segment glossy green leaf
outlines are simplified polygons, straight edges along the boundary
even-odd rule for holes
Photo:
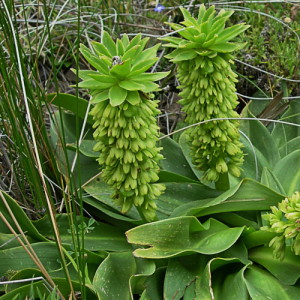
[[[233,39],[235,37],[250,27],[240,23],[235,25],[234,25],[225,29],[218,35],[217,41],[218,45],[219,43],[223,43]]]
[[[138,104],[141,100],[141,99],[140,95],[138,91],[129,91],[127,92],[127,96],[126,100],[132,105],[134,105]]]
[[[106,62],[100,58],[90,52],[90,51],[87,47],[82,44],[80,46],[80,51],[88,62],[95,68],[100,71],[104,74],[109,74],[108,70],[108,66]]]
[[[285,197],[279,194],[263,185],[260,184],[255,181],[248,179],[244,179],[237,185],[214,199],[205,199],[191,202],[175,209],[172,215],[173,217],[181,215],[190,215],[201,216],[210,215],[215,213],[219,213],[239,211],[268,210],[271,206],[275,205]]]
[[[100,82],[94,79],[91,79],[83,81],[78,84],[78,87],[83,88],[97,90],[103,90],[109,88],[113,85],[112,83],[104,82]]]
[[[279,180],[274,173],[267,168],[265,167],[263,170],[261,178],[261,183],[279,193],[284,194],[285,194],[284,188],[282,186]]]
[[[124,52],[125,52],[125,48],[121,40],[119,39],[116,40],[116,45],[117,55],[119,56],[123,56]]]
[[[32,260],[22,246],[17,247],[4,250],[0,251],[0,274],[4,275],[8,272],[14,271],[18,271],[27,268],[37,268],[36,264]],[[40,260],[47,271],[55,271],[63,276],[64,274],[62,267],[58,260],[59,256],[58,250],[55,243],[45,242],[35,243],[31,245]]]
[[[141,83],[131,80],[126,80],[119,82],[119,86],[126,90],[131,91],[136,91],[144,89],[144,85]]]
[[[202,224],[194,217],[178,217],[139,226],[125,232],[129,243],[137,244],[138,245],[149,246],[149,248],[143,249],[136,249],[133,254],[138,257],[149,258],[155,259],[173,257],[181,254],[194,253],[213,254],[221,252],[227,249],[235,243],[243,231],[243,227],[239,228],[229,228],[225,225],[213,219],[211,219]]]
[[[295,99],[289,103],[289,107],[287,111],[282,115],[281,120],[286,122],[290,122],[296,125],[290,125],[278,123],[276,123],[274,128],[272,132],[272,136],[274,140],[277,145],[277,147],[281,147],[283,146],[289,141],[295,138],[300,136],[300,126],[299,128],[300,120],[300,103],[299,99]]]
[[[295,191],[299,191],[300,189],[300,170],[298,166],[300,165],[300,150],[297,150],[284,157],[283,159],[278,162],[274,169],[274,173],[277,177],[279,181],[284,189],[287,195],[292,195]]]
[[[11,248],[18,247],[20,246],[20,244],[18,240],[15,236],[14,234],[3,233],[3,231],[1,227],[0,240],[0,250],[3,250]],[[26,235],[25,235],[29,242],[32,243],[36,241],[30,237]]]
[[[67,110],[72,112],[79,117],[83,119],[84,119],[85,116],[88,108],[88,101],[84,99],[73,95],[62,93],[51,93],[46,95],[46,100],[47,102]],[[91,124],[93,123],[92,117],[88,115],[87,122]]]
[[[116,78],[112,76],[108,75],[96,74],[90,74],[90,76],[88,76],[100,82],[107,83],[115,84],[114,83],[116,82]]]
[[[109,90],[107,89],[98,93],[96,93],[92,96],[91,103],[96,104],[106,100],[109,99]]]
[[[130,73],[131,65],[130,60],[126,60],[128,61],[124,61],[120,64],[117,64],[113,66],[110,70],[110,75],[112,75],[116,77],[120,80],[124,80],[128,75]]]
[[[140,82],[144,87],[140,90],[143,91],[145,93],[151,93],[149,92],[159,91],[160,89],[159,90],[159,85],[150,81],[146,81],[142,80]]]
[[[207,264],[204,270],[197,279],[196,282],[196,295],[195,299],[201,299],[214,300],[215,298],[214,291],[212,287],[212,272],[217,269],[222,268],[220,267],[226,266],[229,268],[231,264],[240,262],[238,259],[234,258],[212,258]]]
[[[281,260],[274,258],[273,252],[272,248],[266,246],[264,247],[258,247],[254,248],[250,251],[249,256],[253,261],[261,265],[269,271],[278,279],[283,283],[289,285],[294,285],[300,277],[300,257],[291,252],[290,248],[286,248],[284,260]]]
[[[103,31],[102,40],[103,45],[106,47],[108,51],[111,55],[111,57],[115,56],[117,55],[116,46],[109,33],[105,31]]]
[[[223,43],[217,44],[210,46],[210,50],[211,50],[222,53],[229,53],[235,51],[244,47],[245,45],[245,43],[234,43],[227,42]]]
[[[110,253],[106,259],[101,263],[95,274],[93,281],[93,286],[99,298],[103,300],[119,299],[126,300],[131,300],[130,290],[130,286],[129,282],[131,277],[135,274],[136,270],[136,265],[135,260],[131,252],[118,252],[116,253]]]
[[[269,273],[257,267],[251,266],[245,272],[245,276],[247,288],[249,292],[251,299],[256,300],[263,300],[267,299],[278,300],[294,300],[299,298],[300,292],[300,288],[292,286],[285,285],[281,283],[274,277]]]
[[[196,277],[203,268],[202,263],[203,265],[203,260],[200,256],[196,254],[197,255],[193,255],[185,257],[181,257],[170,259],[167,268],[164,283],[164,299],[170,299],[177,300],[181,299],[188,285],[194,281]]]
[[[282,158],[287,155],[295,151],[300,149],[300,136],[297,137],[290,140],[286,143],[280,148],[279,149],[280,154]]]
[[[93,228],[84,234],[84,246],[86,250],[93,251],[97,251],[101,250],[110,251],[127,251],[131,249],[131,246],[127,242],[124,233],[112,226],[104,223],[98,222],[94,222],[92,226]],[[57,223],[59,230],[61,239],[63,243],[68,244],[72,244],[72,236],[70,232],[70,228],[68,216],[65,214],[61,214],[56,216]],[[50,222],[48,216],[35,222],[35,227],[44,235],[53,239],[55,237],[51,233],[51,227]],[[87,225],[89,220],[90,219],[84,218],[83,222]],[[77,223],[82,227],[80,218],[77,218]]]
[[[183,50],[178,53],[180,54],[177,54],[174,58],[173,57],[171,61],[175,63],[178,62],[188,60],[190,60],[196,57],[197,55],[197,53],[193,50]]]
[[[119,86],[118,85],[114,85],[116,86],[111,87],[109,91],[109,95],[110,103],[112,106],[117,106],[121,104],[125,101],[127,95],[127,91]]]
[[[248,136],[255,148],[259,150],[267,160],[270,165],[271,170],[280,159],[278,148],[274,140],[269,132],[265,126],[261,122],[254,120],[249,121],[243,121],[241,124],[241,130]]]
[[[19,232],[6,206],[2,197],[4,198],[12,213],[15,218],[17,219],[18,223],[23,231],[24,232],[31,237],[39,241],[46,241],[46,238],[38,232],[38,231],[34,226],[31,221],[24,212],[18,203],[11,197],[5,192],[0,190],[1,196],[0,207],[0,211],[3,215],[7,221],[15,231],[19,234]],[[0,232],[3,233],[12,234],[3,221],[0,218]],[[0,273],[1,275],[1,270]]]
[[[97,54],[99,55],[97,56],[103,56],[103,55],[105,56],[112,57],[111,53],[108,50],[105,46],[104,44],[94,41],[92,41],[92,46]]]
[[[149,81],[156,81],[161,79],[167,76],[170,72],[158,72],[154,73],[145,73],[128,77],[131,78],[133,80],[144,81],[142,80]]]
[[[157,58],[153,58],[145,60],[144,60],[137,63],[133,66],[132,67],[130,74],[130,76],[134,76],[138,74],[140,74],[146,71],[152,66],[154,65],[154,64],[157,60]]]

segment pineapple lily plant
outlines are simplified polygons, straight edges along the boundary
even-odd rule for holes
[[[203,180],[219,182],[218,187],[227,189],[228,185],[226,181],[228,172],[235,176],[240,176],[243,159],[242,145],[239,140],[238,121],[225,118],[238,118],[239,116],[234,110],[238,104],[237,99],[235,85],[237,75],[233,72],[231,67],[233,57],[232,52],[242,48],[244,44],[228,42],[239,34],[246,30],[248,26],[240,24],[225,28],[226,22],[233,12],[222,10],[216,15],[214,5],[207,9],[201,5],[197,19],[193,18],[186,9],[181,8],[184,19],[181,25],[173,23],[168,23],[172,29],[177,31],[180,37],[166,37],[161,39],[168,42],[164,46],[176,49],[166,56],[178,66],[177,74],[180,84],[178,88],[182,88],[180,104],[183,106],[183,110],[186,114],[186,121],[190,124],[212,119],[222,119],[196,126],[188,130],[188,137],[191,147],[193,162],[199,169],[204,171]]]
[[[100,155],[98,159],[99,164],[103,166],[102,177],[104,181],[113,187],[114,191],[112,196],[116,203],[122,207],[122,212],[126,213],[134,204],[141,214],[147,221],[155,220],[156,205],[154,200],[163,192],[164,188],[163,184],[155,183],[158,179],[158,161],[163,158],[156,144],[158,137],[158,128],[155,117],[160,112],[157,108],[157,101],[153,100],[153,92],[158,90],[158,85],[153,82],[166,76],[168,72],[145,73],[157,60],[156,53],[159,45],[144,50],[148,38],[141,39],[140,33],[130,41],[126,34],[115,42],[111,38],[108,33],[103,32],[103,43],[92,42],[95,55],[82,44],[80,49],[86,60],[98,71],[82,70],[78,72],[83,81],[79,83],[79,87],[90,89],[92,97],[91,101],[94,105],[91,114],[94,120],[93,128],[95,128],[94,137],[97,142],[93,151],[99,151]]]

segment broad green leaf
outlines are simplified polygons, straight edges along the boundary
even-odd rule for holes
[[[299,127],[300,121],[300,103],[299,99],[296,99],[290,102],[288,110],[284,113],[280,119],[280,120],[291,123],[296,124],[294,125],[290,125],[278,123],[276,123],[274,128],[272,132],[272,136],[274,140],[277,145],[277,147],[281,147],[285,145],[287,142],[295,138],[300,136],[300,125]]]
[[[226,42],[232,39],[250,27],[249,25],[245,25],[242,23],[231,26],[225,29],[218,35],[217,42],[218,44]]]
[[[226,267],[229,268],[231,264],[237,263],[241,262],[238,259],[234,258],[212,258],[207,264],[204,270],[197,279],[196,282],[196,295],[195,299],[197,299],[214,300],[215,298],[214,291],[212,287],[213,281],[212,275],[213,271],[218,269],[224,266],[228,266]]]
[[[201,20],[201,24],[202,23],[206,21],[210,18],[211,18],[211,16],[215,14],[215,6],[210,6],[206,11],[203,16]]]
[[[90,52],[90,51],[87,47],[82,44],[80,46],[80,51],[88,62],[95,68],[100,71],[104,74],[109,74],[108,70],[108,66],[106,62],[99,57],[98,57]]]
[[[127,96],[126,100],[132,105],[137,105],[141,100],[141,99],[140,95],[138,91],[128,91],[127,94]]]
[[[184,18],[184,21],[182,22],[180,22],[186,26],[191,26],[198,27],[198,25],[197,21],[193,18],[188,10],[182,7],[180,7],[181,12]]]
[[[195,50],[182,50],[181,52],[174,57],[171,61],[175,63],[178,62],[188,60],[190,60],[196,57],[197,56],[197,52],[196,54]]]
[[[194,35],[191,34],[184,26],[174,23],[165,22],[165,24],[169,25],[170,27],[176,31],[178,31],[178,35],[179,34],[186,39],[189,40],[193,41],[194,39]]]
[[[267,299],[278,300],[294,300],[299,298],[300,292],[300,288],[292,286],[284,285],[269,273],[255,266],[250,266],[245,272],[245,280],[249,294],[250,294],[251,299],[256,300],[263,300]]]
[[[130,277],[130,286],[131,296],[133,300],[134,298],[133,293],[137,294],[140,291],[144,290],[145,286],[145,281],[152,275],[153,275],[156,269],[156,265],[155,265],[154,261],[146,259],[136,258],[135,257],[136,267],[136,273]]]
[[[141,83],[131,80],[126,80],[119,82],[119,86],[126,90],[131,91],[138,91],[144,89],[144,85]]]
[[[273,252],[272,248],[266,246],[264,247],[257,247],[251,250],[249,254],[250,259],[257,263],[261,265],[273,274],[277,278],[283,283],[289,285],[294,285],[300,277],[300,257],[291,252],[290,247],[286,247],[285,256],[283,260],[281,260],[274,258]]]
[[[188,215],[203,216],[218,213],[241,211],[266,210],[269,210],[270,206],[276,205],[285,197],[279,194],[263,185],[255,181],[248,179],[243,179],[237,186],[233,187],[216,198],[214,199],[205,199],[191,202],[175,209],[172,215],[173,217],[181,215]]]
[[[244,47],[245,45],[245,43],[234,43],[226,42],[224,43],[215,44],[211,46],[210,45],[210,50],[216,51],[222,53],[229,53],[235,51]]]
[[[126,251],[131,250],[131,246],[127,242],[124,233],[118,229],[110,225],[104,223],[98,222],[94,222],[92,226],[94,228],[88,231],[90,232],[84,234],[84,246],[86,250],[93,251],[97,251],[101,250],[110,251]],[[72,236],[70,232],[70,228],[68,216],[66,214],[56,215],[56,218],[62,242],[66,244],[72,244]],[[35,226],[40,232],[42,234],[48,237],[54,238],[53,234],[51,234],[51,225],[48,217],[45,217],[35,222]],[[76,221],[79,226],[83,226],[79,216]],[[84,223],[88,224],[89,219],[84,218]]]
[[[251,232],[245,236],[243,240],[247,248],[250,249],[259,246],[269,244],[269,243],[276,235],[276,234],[271,232],[260,230],[255,231]]]
[[[89,79],[91,80],[85,80],[79,83],[78,86],[78,87],[82,88],[98,90],[103,90],[109,88],[113,85],[112,83],[102,82],[98,81],[94,79]]]
[[[141,90],[145,93],[149,93],[151,92],[158,91],[160,90],[159,85],[150,81],[146,81],[142,80],[139,82],[144,86]]]
[[[146,49],[139,53],[134,57],[133,58],[132,62],[133,66],[140,64],[141,62],[150,60],[156,58],[156,54],[158,49],[160,46],[160,44],[156,44],[156,45],[147,49]]]
[[[241,129],[248,137],[251,141],[255,148],[259,150],[267,160],[270,165],[271,169],[273,168],[280,159],[278,148],[274,140],[269,132],[265,126],[261,122],[254,120],[244,121],[241,124]]]
[[[23,283],[16,284],[8,284],[6,294],[1,296],[0,299],[5,299],[9,300],[16,299],[32,299],[33,293],[34,293],[36,300],[40,292],[40,294],[46,297],[50,295],[49,287],[46,287],[45,281],[35,281]],[[35,269],[25,269],[12,276],[11,280],[18,280],[31,278],[43,276],[41,272]],[[68,281],[64,278],[52,277],[57,287],[64,297],[68,298],[70,294],[70,290]],[[85,289],[87,298],[91,300],[96,300],[95,295],[91,290],[86,283]],[[77,281],[72,281],[72,286],[75,290],[79,290],[82,288],[81,284]],[[44,298],[47,299],[54,299],[52,298]]]
[[[123,56],[123,55],[125,51],[124,45],[123,44],[121,40],[119,39],[117,39],[116,43],[117,55],[119,56]]]
[[[143,249],[136,249],[133,254],[138,257],[149,258],[155,259],[172,257],[180,255],[193,253],[214,254],[224,251],[233,245],[241,235],[243,228],[229,228],[225,225],[213,219],[206,221],[203,225],[194,217],[178,217],[139,226],[132,229],[126,232],[128,242],[139,245],[149,246],[149,248]]]
[[[280,183],[280,182],[274,173],[267,168],[265,167],[264,166],[261,178],[261,183],[279,193],[284,194],[286,194],[285,193],[284,189]]]
[[[61,93],[50,93],[52,94],[47,94],[45,99],[47,102],[72,112],[79,117],[83,119],[84,119],[85,116],[87,112],[88,106],[88,101],[84,99],[73,95]],[[88,116],[87,121],[89,124],[93,124],[93,121],[92,116]]]
[[[290,140],[281,147],[279,149],[280,154],[282,158],[287,155],[295,151],[300,149],[300,136],[297,137]]]
[[[140,45],[137,45],[133,47],[125,51],[125,52],[122,58],[123,61],[130,60],[130,62],[133,66],[134,62],[134,59],[137,55],[138,50],[140,49]]]
[[[89,77],[91,77],[91,78],[96,80],[102,83],[109,83],[113,84],[117,81],[115,77],[109,75],[95,74],[90,74]]]
[[[109,95],[110,103],[112,106],[117,106],[121,104],[125,101],[127,95],[127,91],[119,86],[118,85],[114,85],[116,86],[111,87],[109,91]]]
[[[22,246],[17,247],[4,250],[0,251],[0,274],[3,275],[7,274],[7,272],[19,271],[23,269],[30,268],[37,268],[36,264],[32,260]],[[51,271],[58,275],[64,276],[64,271],[63,273],[62,267],[59,261],[59,255],[58,250],[55,243],[45,242],[35,243],[31,245],[40,260],[47,271]]]
[[[19,232],[5,204],[6,203],[9,207],[13,215],[16,219],[19,225],[23,231],[27,235],[39,241],[45,241],[47,240],[44,236],[39,233],[30,220],[16,201],[6,193],[0,190],[1,197],[0,206],[0,211],[3,215],[7,221],[15,231],[19,234]],[[0,218],[0,234],[4,233],[11,234],[10,230],[7,227],[4,222]],[[1,269],[0,270],[0,274],[2,274]]]
[[[78,70],[78,77],[84,80],[87,80],[92,78],[91,75],[97,75],[101,74],[97,71],[89,70]],[[71,70],[75,75],[77,74],[77,70],[75,69],[71,69]]]
[[[197,181],[187,177],[172,172],[166,171],[161,170],[159,173],[159,182],[172,182],[176,183],[183,182],[197,183]]]
[[[147,279],[144,285],[145,285],[145,289],[141,296],[140,300],[165,300],[163,297],[163,285],[165,274],[165,269],[166,268],[162,267],[157,269],[155,273]]]
[[[131,48],[137,45],[141,42],[141,37],[142,37],[141,33],[140,33],[136,35],[130,42],[126,50]],[[145,39],[148,40],[148,38]]]
[[[109,99],[109,90],[107,89],[98,93],[96,93],[92,96],[91,103],[96,104],[106,100]]]
[[[160,141],[160,145],[163,149],[161,152],[164,157],[164,159],[160,161],[160,165],[162,169],[168,171],[179,174],[183,176],[191,178],[193,180],[197,180],[197,178],[191,168],[183,153],[181,148],[178,143],[177,143],[172,139],[167,137],[163,137]]]
[[[110,253],[106,259],[101,263],[95,274],[93,281],[93,286],[99,298],[103,300],[119,299],[126,300],[131,300],[130,290],[130,286],[129,282],[131,277],[135,274],[136,270],[136,263],[134,258],[131,252],[118,252],[116,253]]]
[[[196,285],[194,280],[186,289],[184,295],[183,300],[194,300],[196,295],[195,291],[195,287]]]
[[[3,230],[1,230],[0,237],[0,250],[3,250],[20,246],[20,244],[17,238],[13,234],[3,233]],[[26,235],[25,235],[29,242],[32,243],[36,241],[30,237]]]
[[[128,47],[129,43],[129,39],[127,34],[123,34],[122,38],[121,39],[121,40],[123,44],[125,49]]]
[[[195,280],[196,277],[204,267],[202,265],[204,262],[199,255],[191,255],[189,256],[170,259],[167,268],[164,283],[164,299],[181,300],[187,287],[191,282]]]
[[[111,208],[115,214],[119,215],[122,220],[135,222],[140,221],[140,217],[138,212],[137,211],[134,207],[125,215],[121,213],[121,208],[117,206],[111,198],[110,196],[113,192],[112,188],[105,183],[99,178],[95,178],[95,179],[91,181],[83,187],[84,191],[96,199],[99,203],[100,204],[104,204],[108,207],[106,208]],[[95,207],[97,207],[97,203],[93,201],[89,201],[89,200],[84,198],[84,201],[88,201],[90,202],[86,202]],[[99,208],[101,207],[102,208],[104,206],[98,206]]]
[[[283,159],[278,162],[274,169],[274,173],[277,177],[279,181],[284,189],[287,195],[292,195],[295,191],[299,191],[300,189],[300,167],[299,169],[300,161],[300,150],[297,150],[284,157]]]
[[[146,71],[151,67],[154,65],[158,58],[154,57],[156,58],[146,59],[148,60],[143,60],[139,62],[132,66],[131,73],[130,71],[130,76],[137,76],[135,75],[140,74]]]
[[[148,81],[156,81],[161,79],[167,76],[170,72],[157,72],[155,73],[145,73],[134,76],[129,76],[132,80],[136,80],[143,81],[143,80]]]
[[[171,37],[167,36],[167,37],[160,38],[160,40],[168,42],[175,45],[180,45],[178,44],[183,41],[181,40],[183,39],[175,37]],[[163,46],[165,46],[164,44]],[[176,47],[177,49],[177,46]]]
[[[226,266],[226,269],[221,270],[224,272],[216,271],[216,275],[220,278],[217,287],[213,282],[213,288],[216,300],[230,300],[234,299],[245,300],[249,300],[249,296],[247,288],[245,283],[244,274],[245,271],[248,266],[243,267],[238,272],[230,273],[226,270],[230,270],[230,266]]]
[[[95,52],[100,56],[105,56],[112,57],[111,53],[108,50],[104,45],[105,44],[98,43],[100,42],[93,41],[91,42],[93,49],[94,47]]]
[[[105,31],[103,31],[102,42],[103,44],[107,49],[111,55],[111,57],[116,56],[117,54],[116,46],[109,33]]]
[[[128,61],[124,61],[120,64],[117,64],[113,66],[110,70],[110,74],[117,77],[118,79],[122,80],[126,78],[130,72],[131,66],[130,60],[126,60]]]

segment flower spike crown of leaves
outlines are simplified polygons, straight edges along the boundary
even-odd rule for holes
[[[105,182],[112,186],[114,191],[112,197],[121,208],[124,214],[135,204],[142,217],[148,221],[154,220],[156,215],[156,205],[154,200],[162,193],[165,188],[162,184],[157,183],[159,170],[158,162],[162,157],[160,150],[156,145],[159,129],[157,125],[155,116],[160,113],[157,107],[157,101],[153,100],[153,92],[159,90],[159,86],[153,82],[163,78],[170,72],[145,73],[149,68],[154,65],[157,59],[156,55],[159,44],[145,50],[149,38],[141,38],[140,34],[136,36],[130,41],[126,34],[114,42],[107,32],[103,32],[103,43],[91,42],[95,54],[82,44],[80,50],[84,57],[97,71],[89,70],[79,70],[79,77],[84,80],[79,83],[79,87],[90,89],[92,97],[91,102],[95,105],[91,111],[94,121],[94,137],[97,142],[93,150],[101,152],[98,159],[99,164],[103,166],[102,177]]]
[[[171,53],[165,56],[178,65],[177,76],[181,85],[177,88],[183,88],[179,95],[183,98],[178,102],[183,105],[183,110],[186,114],[186,121],[192,124],[215,118],[239,117],[234,110],[238,103],[235,91],[236,74],[232,71],[231,66],[233,57],[230,53],[243,47],[246,43],[231,43],[230,41],[249,27],[243,24],[239,24],[225,28],[225,23],[234,12],[222,10],[217,14],[213,5],[207,9],[201,4],[197,20],[185,9],[181,8],[184,20],[181,24],[166,23],[182,37],[165,37],[161,40],[168,42],[165,47],[176,48]],[[239,140],[238,121],[223,120],[225,121],[216,121],[188,129],[188,138],[191,144],[191,153],[194,163],[199,169],[204,171],[203,180],[218,181],[220,174],[229,172],[235,176],[239,176],[241,172],[241,166],[243,162],[242,144]]]

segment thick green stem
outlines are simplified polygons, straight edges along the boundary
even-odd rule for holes
[[[221,190],[224,191],[229,189],[230,187],[228,172],[224,173],[221,173],[219,176],[219,177],[218,181],[215,182],[215,186],[217,190]]]

